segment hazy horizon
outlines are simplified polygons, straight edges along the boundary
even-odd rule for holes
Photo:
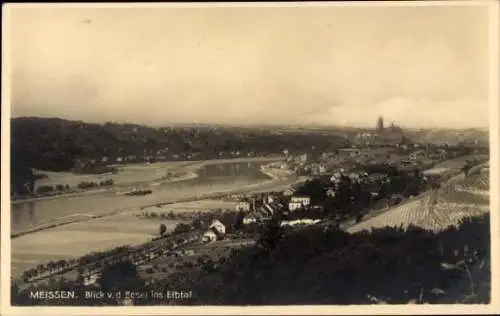
[[[293,124],[285,123],[260,123],[256,122],[238,123],[227,122],[227,123],[214,122],[208,123],[201,123],[183,122],[150,124],[131,121],[120,121],[98,120],[84,120],[73,118],[68,118],[52,116],[12,116],[11,119],[33,118],[38,119],[60,119],[70,121],[81,121],[87,124],[104,124],[109,123],[114,124],[133,125],[144,126],[154,128],[159,128],[173,126],[216,126],[239,127],[280,127],[320,129],[337,128],[344,128],[372,130],[376,130],[376,126],[375,124],[363,126],[353,125],[345,125],[322,123],[297,123]],[[440,130],[464,130],[469,129],[485,131],[489,131],[489,127],[474,126],[460,127],[429,127],[407,126],[392,122],[405,130],[431,130],[435,129]],[[391,122],[386,122],[384,127],[389,127]]]
[[[274,125],[298,125],[374,127],[378,116],[383,115],[388,125],[392,121],[405,128],[487,128],[489,119],[488,99],[489,35],[488,6],[352,7],[221,7],[105,8],[52,8],[40,6],[29,8],[10,7],[11,90],[12,116],[57,117],[88,122],[123,122],[153,126],[177,124]]]

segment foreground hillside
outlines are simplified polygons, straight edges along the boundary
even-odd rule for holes
[[[215,260],[201,261],[192,269],[182,270],[166,277],[155,279],[153,283],[148,283],[127,272],[128,278],[122,279],[114,289],[163,292],[171,290],[182,291],[192,291],[192,297],[182,300],[162,299],[147,297],[134,300],[135,305],[278,305],[331,304],[338,305],[357,304],[488,303],[490,299],[490,256],[489,215],[465,219],[458,227],[452,227],[440,232],[434,232],[415,227],[406,229],[384,228],[351,234],[332,228],[314,226],[294,231],[281,231],[274,247],[264,242],[266,236],[254,246],[231,251],[229,258],[223,257]],[[37,301],[29,298],[26,292],[13,288],[13,305],[76,305],[89,304],[88,300]],[[69,289],[83,292],[86,288],[71,283],[46,285],[37,289]],[[96,301],[91,304],[106,305],[122,304],[119,299],[103,302]],[[465,270],[471,271],[471,280],[467,276]],[[99,287],[90,288],[97,291]]]
[[[460,179],[436,191],[414,200],[396,207],[378,216],[369,219],[353,226],[348,229],[349,232],[357,232],[368,229],[385,227],[388,226],[405,228],[412,225],[426,229],[439,231],[445,229],[451,225],[457,225],[464,218],[472,216],[481,215],[489,212],[489,177],[488,173],[479,173],[463,179],[462,175],[458,176]]]

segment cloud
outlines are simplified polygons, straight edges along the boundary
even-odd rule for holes
[[[369,125],[378,114],[393,116],[401,125],[428,124],[487,124],[487,112],[477,113],[471,110],[469,104],[483,105],[488,96],[488,33],[487,10],[472,6],[458,7],[429,6],[409,8],[381,7],[258,8],[94,9],[13,9],[11,42],[12,60],[13,115],[45,115],[93,121],[108,120],[155,124],[174,122],[233,123],[303,123],[315,121]],[[448,115],[451,108],[456,113],[468,113],[461,118]],[[78,22],[90,18],[91,24]]]
[[[438,101],[425,98],[411,99],[398,97],[383,100],[375,103],[360,103],[346,104],[341,108],[337,107],[333,107],[326,111],[309,116],[305,119],[310,123],[333,124],[374,127],[378,116],[383,115],[385,121],[390,122],[407,127],[420,127],[424,128],[439,127],[448,127],[453,128],[466,126],[477,127],[488,126],[489,109],[487,103],[482,101],[473,99]]]

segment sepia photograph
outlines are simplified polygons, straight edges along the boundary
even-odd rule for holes
[[[286,314],[306,305],[312,315],[315,307],[361,308],[356,313],[377,313],[377,306],[401,307],[398,313],[422,314],[425,306],[491,313],[499,301],[492,275],[498,279],[498,213],[498,182],[498,28],[498,3],[491,1],[410,3],[408,2],[347,3],[63,4],[12,4],[3,6],[2,75],[2,310],[37,316],[44,307],[105,307],[111,312],[119,306],[128,306],[131,311],[209,306],[222,315],[225,308],[242,307],[242,313],[260,307],[284,308]]]

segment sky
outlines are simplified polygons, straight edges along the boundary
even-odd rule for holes
[[[10,36],[11,100],[12,116],[58,117],[93,122],[126,122],[154,125],[179,123],[266,124],[318,124],[374,127],[379,115],[404,127],[486,127],[488,123],[488,61],[489,57],[488,8],[483,6],[377,6],[262,7],[255,3],[255,7],[142,7],[138,5],[132,8],[50,7],[10,7]]]

